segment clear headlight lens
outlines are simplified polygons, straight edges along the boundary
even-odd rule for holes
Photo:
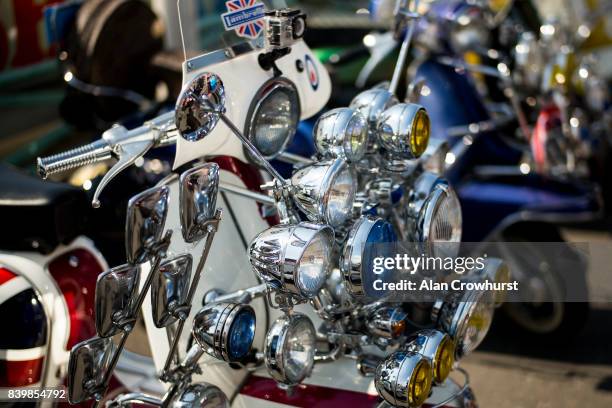
[[[432,198],[432,217],[427,240],[434,245],[434,253],[435,251],[435,244],[440,243],[459,243],[461,239],[462,225],[462,220],[460,204],[456,194],[448,185],[446,188],[439,187],[435,192]]]
[[[312,323],[307,316],[298,313],[278,318],[273,324],[267,334],[264,350],[265,363],[271,376],[279,382],[288,385],[296,385],[305,379],[311,372],[313,367],[316,348],[316,332]]]
[[[350,217],[356,194],[357,185],[355,173],[341,158],[334,161],[320,162],[301,169],[292,176],[291,182],[295,188],[294,197],[296,204],[306,215],[311,221],[324,221],[333,227],[340,226]]]
[[[301,223],[297,225],[277,225],[262,232],[252,241],[249,250],[250,261],[255,270],[261,278],[275,288],[287,294],[295,295],[304,298],[313,298],[323,286],[330,272],[334,237],[333,231],[329,226],[307,223]]]
[[[254,99],[248,115],[246,135],[257,148],[267,159],[271,159],[281,153],[294,135],[296,131],[300,116],[299,96],[293,83],[283,78],[277,78],[269,81],[260,89]]]

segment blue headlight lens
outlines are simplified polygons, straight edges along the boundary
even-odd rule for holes
[[[255,315],[252,309],[244,309],[236,316],[230,328],[229,340],[228,344],[229,350],[229,355],[232,360],[239,360],[245,357],[248,353],[251,347],[255,334],[255,326],[256,320]]]
[[[383,272],[375,272],[375,258],[383,258],[394,257],[397,252],[395,244],[398,240],[395,232],[391,223],[383,220],[378,220],[372,227],[367,237],[366,243],[362,257],[362,278],[366,294],[371,297],[377,298],[386,294],[386,291],[376,291],[373,289],[374,281],[380,279],[389,282],[391,278],[389,274],[394,272],[383,267]]]

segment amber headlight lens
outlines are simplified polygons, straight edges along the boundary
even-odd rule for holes
[[[434,377],[436,382],[440,383],[444,381],[449,375],[451,370],[454,363],[454,355],[455,349],[453,341],[450,337],[445,337],[439,347],[434,360]]]
[[[427,358],[431,363],[433,367],[433,378],[436,384],[441,384],[447,378],[454,364],[455,345],[451,337],[447,334],[438,330],[426,329],[417,332],[409,338],[406,344],[406,349],[420,354]]]
[[[420,157],[425,151],[429,142],[430,128],[430,121],[427,112],[422,106],[415,104],[407,104],[403,103],[392,106],[382,113],[378,125],[378,136],[381,146],[392,156],[399,159],[414,159]]]
[[[400,350],[392,354],[379,364],[376,371],[374,384],[379,394],[385,401],[393,406],[407,408],[420,407],[428,397],[430,393],[432,385],[432,367],[428,359],[419,353],[408,350]]]

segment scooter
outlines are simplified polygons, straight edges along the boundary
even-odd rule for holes
[[[310,184],[307,189],[283,190],[283,178],[266,160],[281,153],[286,144],[258,138],[262,129],[257,123],[283,99],[289,112],[294,112],[298,100],[301,108],[285,127],[291,129],[299,119],[313,115],[321,109],[329,96],[331,84],[325,71],[300,37],[292,39],[289,51],[272,36],[266,48],[255,42],[246,42],[187,60],[184,64],[184,87],[174,112],[162,115],[133,130],[117,127],[108,130],[100,141],[55,157],[39,159],[41,174],[51,174],[117,156],[118,161],[94,193],[94,204],[98,202],[104,189],[116,175],[154,147],[177,144],[175,167],[183,175],[173,174],[156,187],[135,197],[128,208],[127,240],[128,266],[106,272],[97,284],[112,290],[97,298],[102,320],[96,320],[96,330],[101,337],[81,344],[73,349],[70,380],[72,401],[93,397],[99,400],[104,396],[106,377],[99,383],[99,369],[117,366],[116,376],[132,390],[147,391],[149,396],[137,393],[120,396],[110,402],[120,406],[135,401],[157,404],[166,389],[157,379],[156,374],[165,371],[176,349],[186,358],[179,367],[188,367],[198,379],[213,383],[231,398],[233,406],[266,406],[271,402],[288,405],[342,403],[378,405],[378,398],[371,392],[373,381],[364,361],[364,375],[355,379],[340,375],[353,361],[332,351],[320,361],[334,364],[317,364],[310,377],[291,393],[277,387],[277,382],[295,385],[294,370],[285,371],[280,355],[276,356],[274,370],[268,363],[268,374],[260,368],[251,376],[243,365],[214,364],[219,360],[229,361],[226,339],[233,327],[230,321],[223,323],[224,331],[215,331],[214,344],[193,316],[198,311],[186,309],[190,317],[176,313],[175,318],[194,327],[193,335],[184,330],[166,330],[166,322],[155,310],[172,311],[165,294],[184,286],[174,284],[181,274],[179,266],[168,265],[159,290],[161,304],[145,296],[164,256],[173,260],[186,254],[201,253],[205,263],[197,267],[205,276],[188,293],[189,304],[200,302],[210,305],[225,302],[248,303],[259,320],[263,317],[265,322],[252,329],[252,342],[272,354],[285,350],[285,345],[269,346],[271,339],[292,339],[288,336],[264,335],[273,313],[282,315],[269,329],[285,331],[304,315],[283,312],[267,307],[270,302],[279,303],[282,310],[293,309],[292,299],[304,298],[305,290],[283,278],[276,283],[263,269],[258,269],[258,276],[265,281],[263,287],[252,272],[253,267],[265,265],[268,261],[259,258],[251,243],[250,258],[236,256],[236,245],[250,240],[264,246],[274,241],[264,237],[275,227],[252,239],[267,227],[257,204],[271,204],[271,197],[251,189],[256,168],[246,162],[252,160],[265,168],[277,181],[266,185],[274,194],[273,203],[288,203],[286,195],[302,194],[300,209],[320,220],[319,209],[308,205],[308,198],[316,189]],[[131,309],[113,310],[124,305],[108,301],[130,289],[127,299],[143,309],[147,335],[153,357],[149,359],[122,354],[118,359],[107,352],[112,346],[105,338],[113,334],[122,334],[120,348],[133,328]],[[468,382],[461,386],[446,378],[431,397],[433,403],[469,406],[474,403]],[[219,201],[225,215],[219,224],[218,211],[199,217],[203,208],[215,209],[215,189],[198,190],[199,183],[214,183],[208,178],[189,178],[202,172],[214,173],[210,164],[192,166],[191,162],[202,158],[219,163]],[[269,19],[291,25],[294,32],[299,32],[301,14],[281,10],[268,15]],[[193,365],[193,356],[184,354],[196,343],[217,357],[205,359],[201,375]],[[311,243],[303,240],[301,227],[311,231],[321,228],[315,224],[300,225],[299,241],[287,247],[290,251]],[[178,403],[204,403],[202,393],[190,397],[172,390],[186,399],[178,398]],[[394,358],[419,362],[414,368],[429,364],[416,353],[408,356],[394,355]],[[285,223],[295,223],[290,206],[278,206]],[[140,280],[141,293],[132,279],[138,269],[149,278]],[[304,182],[311,182],[304,171],[302,181],[298,178],[291,181],[297,188]],[[339,334],[339,339],[356,341],[354,348],[363,339]],[[418,406],[429,392],[418,391]],[[189,227],[202,222],[209,226],[203,230]],[[260,299],[268,293],[276,293],[266,303]],[[217,319],[237,315],[230,313],[207,318]],[[260,253],[269,256],[275,254],[262,247]],[[318,316],[311,308],[308,314],[313,321]],[[347,378],[331,385],[330,378]],[[99,362],[103,367],[91,367],[91,361]],[[212,243],[201,237],[215,235]],[[402,397],[383,394],[386,400]],[[441,187],[445,197],[451,194],[447,188]],[[232,271],[232,279],[220,271]],[[313,256],[309,262],[319,262],[318,256]],[[187,210],[194,204],[198,205],[195,211]],[[118,281],[131,283],[116,287]],[[300,331],[309,327],[300,322]],[[270,146],[282,146],[274,152]],[[263,181],[256,176],[255,185]]]

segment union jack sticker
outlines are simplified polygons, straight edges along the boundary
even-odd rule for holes
[[[230,0],[225,3],[228,11],[221,15],[224,26],[227,31],[234,30],[238,36],[251,39],[257,38],[264,27],[263,16],[264,18],[264,4],[255,2],[258,0]]]

